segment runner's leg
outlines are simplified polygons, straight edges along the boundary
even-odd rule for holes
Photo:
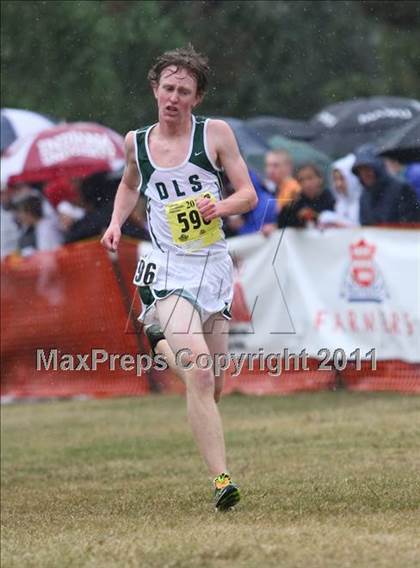
[[[205,340],[208,346],[213,362],[215,361],[215,355],[223,354],[227,354],[228,348],[228,340],[229,324],[228,320],[221,315],[221,313],[211,315],[203,326]],[[214,397],[216,402],[219,402],[222,393],[224,382],[225,371],[220,370],[218,374],[215,374],[215,386]]]
[[[161,339],[157,344],[154,350],[156,354],[162,355],[165,359],[171,371],[185,384],[185,378],[182,369],[176,365],[176,362],[174,353],[170,347],[168,341],[165,339]]]
[[[226,470],[225,446],[221,418],[214,399],[215,387],[215,380],[212,368],[208,369],[199,368],[195,363],[198,355],[205,354],[210,355],[209,349],[206,343],[199,314],[187,299],[171,294],[168,298],[157,301],[157,309],[162,330],[173,353],[179,356],[181,350],[189,349],[188,354],[183,358],[184,364],[191,362],[191,368],[183,370],[186,384],[187,408],[188,416],[192,431],[200,452],[207,465],[210,475],[215,476]]]
[[[228,349],[228,340],[229,322],[220,313],[211,316],[205,323],[203,327],[204,333],[204,338],[206,342],[213,361],[215,356],[219,354],[226,354]],[[168,364],[171,371],[185,384],[185,378],[182,369],[176,365],[175,356],[166,339],[162,339],[157,344],[155,348],[155,353],[163,355]],[[225,371],[220,369],[217,375],[215,372],[215,386],[214,397],[216,404],[220,400],[223,388]]]

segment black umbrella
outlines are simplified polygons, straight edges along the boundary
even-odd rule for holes
[[[245,121],[236,118],[226,117],[216,117],[222,119],[230,125],[234,133],[241,152],[249,167],[255,170],[260,174],[263,174],[264,162],[265,153],[271,149],[256,133],[252,128],[247,125]]]
[[[230,125],[233,130],[242,153],[246,155],[266,152],[269,148],[268,144],[261,140],[251,127],[243,120],[230,117],[219,117]]]
[[[247,120],[246,124],[253,128],[258,135],[267,143],[270,144],[270,140],[275,136],[283,136],[291,139],[307,141],[315,137],[316,131],[314,127],[305,121],[296,120],[271,116],[257,116]]]
[[[364,99],[357,99],[328,106],[312,118],[310,122],[317,132],[312,144],[333,157],[338,157],[353,151],[357,147],[366,143],[375,143],[390,130],[402,125],[420,114],[420,102],[416,100],[396,97],[373,97]]]
[[[329,157],[306,142],[296,140],[292,140],[279,135],[271,138],[271,148],[275,150],[276,149],[286,150],[291,157],[295,168],[297,168],[305,164],[312,163],[316,164],[326,175],[331,164],[331,161]]]
[[[383,142],[379,149],[379,155],[397,160],[402,163],[420,162],[420,116],[419,116],[407,124],[392,131],[390,133]]]

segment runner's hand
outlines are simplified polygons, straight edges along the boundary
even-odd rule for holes
[[[215,218],[219,216],[217,204],[219,203],[213,201],[208,198],[201,198],[197,200],[197,208],[202,218],[206,221],[210,221]]]
[[[116,224],[110,224],[108,228],[104,234],[101,240],[101,244],[109,251],[114,252],[117,250],[118,246],[121,236],[121,232],[120,227]]]

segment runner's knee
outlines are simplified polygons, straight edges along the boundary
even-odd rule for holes
[[[215,381],[213,373],[211,369],[204,369],[195,367],[193,372],[188,383],[188,388],[199,394],[204,396],[209,394],[213,397],[215,390]]]

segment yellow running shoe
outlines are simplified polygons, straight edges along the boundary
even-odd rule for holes
[[[234,507],[240,500],[240,492],[238,487],[232,480],[229,474],[223,472],[214,479],[213,482],[215,487],[214,491],[215,509],[221,511],[226,511]]]

